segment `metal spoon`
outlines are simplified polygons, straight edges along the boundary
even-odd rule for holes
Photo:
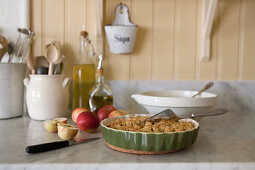
[[[211,82],[208,83],[196,94],[191,97],[194,98],[198,95],[199,95],[203,92],[212,87],[214,84],[215,83]]]
[[[184,119],[179,117],[170,109],[167,109],[163,111],[152,116],[151,116],[148,118],[142,121],[141,120],[141,124],[142,124],[149,120],[153,120],[158,119],[164,117],[164,118],[175,119]],[[186,118],[206,117],[204,116],[214,116],[221,115],[227,112],[228,112],[228,110],[224,108],[219,108],[221,109],[217,109],[201,113],[197,114],[192,114]]]
[[[60,52],[60,45],[59,41],[52,41],[52,43],[46,46],[46,53],[45,57],[50,64],[49,63],[49,68],[48,75],[53,75],[53,64],[57,64],[61,61]]]

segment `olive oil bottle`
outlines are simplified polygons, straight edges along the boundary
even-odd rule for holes
[[[84,28],[82,32],[81,30],[80,39],[80,46],[79,57],[75,64],[73,68],[73,90],[72,105],[73,109],[74,109],[78,107],[82,107],[86,109],[89,109],[89,93],[92,87],[94,86],[95,82],[95,71],[94,58],[93,60],[94,54],[94,49],[88,37],[88,33],[87,33]]]
[[[90,93],[89,102],[90,110],[95,113],[102,107],[106,105],[112,105],[113,103],[113,97],[112,92],[110,88],[104,81],[103,71],[102,64],[103,56],[101,55],[98,56],[99,60],[96,72],[96,83],[93,88],[92,88]]]

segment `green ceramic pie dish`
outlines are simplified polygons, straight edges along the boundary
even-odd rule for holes
[[[134,115],[128,115],[111,118],[106,119],[101,122],[102,130],[103,137],[107,146],[113,149],[124,152],[139,154],[161,154],[170,152],[174,152],[180,150],[185,149],[189,147],[195,143],[199,129],[199,123],[194,120],[190,119],[181,119],[178,121],[186,121],[194,123],[194,129],[180,132],[157,133],[135,132],[120,130],[115,129],[107,127],[108,124],[116,119],[125,119],[131,116],[149,116],[146,114],[136,114]]]

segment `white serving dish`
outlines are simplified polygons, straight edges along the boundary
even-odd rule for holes
[[[179,117],[186,117],[190,116],[191,113],[200,113],[209,109],[217,104],[217,95],[212,93],[204,92],[200,95],[195,98],[191,98],[193,95],[197,93],[197,91],[179,90],[169,90],[167,91],[151,91],[135,94],[134,93],[131,97],[133,98],[149,112],[149,113],[154,114],[166,109],[169,108],[175,112]]]

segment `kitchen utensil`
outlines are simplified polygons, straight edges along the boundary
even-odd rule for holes
[[[60,42],[58,41],[52,41],[50,45],[49,43],[46,47],[46,53],[45,57],[50,64],[49,63],[49,68],[48,75],[53,75],[53,64],[57,64],[61,61],[60,52]]]
[[[212,93],[204,92],[198,97],[194,98],[190,97],[197,93],[197,91],[179,90],[164,90],[162,91],[150,91],[141,93],[133,94],[131,97],[133,98],[150,113],[153,114],[158,113],[164,110],[169,108],[170,109],[180,117],[187,117],[191,114],[189,113],[194,113],[194,114],[203,112],[216,105],[217,101],[217,95]]]
[[[7,51],[10,56],[11,55],[14,49],[14,45],[10,42],[9,44],[8,42]]]
[[[49,67],[49,63],[45,57],[46,56],[36,56],[35,59],[36,57],[36,61],[38,68],[40,66]]]
[[[214,84],[215,83],[211,82],[208,83],[196,94],[191,97],[194,98],[198,95],[199,95],[203,92],[212,87]]]
[[[30,45],[32,40],[32,38],[34,34],[31,30],[24,28],[18,28],[19,36],[16,43],[14,48],[14,52],[9,56],[9,58],[8,62],[15,63],[21,63],[25,62],[25,60],[28,54]]]
[[[54,66],[54,75],[60,74],[59,75],[61,74],[63,70],[64,64],[66,57],[63,55],[60,63]]]
[[[27,64],[30,70],[31,70],[31,74],[35,74],[36,72],[36,60],[34,56],[30,53],[28,56],[27,60]]]
[[[77,139],[61,141],[52,142],[48,143],[40,144],[37,145],[27,146],[25,150],[26,150],[27,153],[37,153],[53,150],[62,148],[67,147],[69,146],[78,144],[85,143],[96,140],[100,139],[100,137],[96,137],[94,138],[83,139],[77,140]]]
[[[0,35],[0,62],[2,58],[3,57],[7,50],[8,45],[8,41],[4,36]]]
[[[113,23],[109,25],[104,26],[107,37],[107,38],[111,53],[118,54],[132,53],[134,47],[136,36],[136,34],[138,26],[130,21],[128,6],[125,5],[121,3],[121,4],[116,7],[115,10],[115,17]]]
[[[104,119],[101,123],[103,137],[107,146],[115,150],[123,152],[138,154],[162,154],[171,152],[175,152],[180,150],[188,148],[195,143],[199,129],[199,124],[197,121],[190,119],[182,119],[178,121],[183,121],[190,122],[194,125],[194,129],[178,132],[163,132],[159,133],[139,132],[133,132],[122,130],[117,130],[106,126],[111,122],[117,119],[127,119],[134,116],[148,116],[148,114],[136,114],[134,115],[127,115]]]
[[[37,66],[36,74],[41,75],[48,75],[48,67],[40,66],[38,68]]]
[[[153,120],[161,118],[178,119],[184,119],[179,117],[170,109],[167,109],[159,113],[149,117],[143,121],[141,121],[141,125],[142,124],[149,120]],[[209,111],[197,114],[195,114],[191,113],[190,116],[186,117],[187,118],[193,118],[191,119],[198,117],[214,116],[221,115],[227,112],[228,110],[224,108],[219,108],[221,109],[216,109]]]
[[[22,116],[23,112],[24,98],[24,86],[22,83],[25,76],[26,64],[20,63],[0,63],[0,119],[4,119]]]
[[[29,115],[32,119],[37,120],[45,120],[52,119],[58,117],[65,117],[67,113],[68,109],[69,99],[69,85],[70,79],[65,77],[61,75],[30,75],[30,78],[25,78],[24,80],[24,84],[27,88],[26,97],[28,112]]]

